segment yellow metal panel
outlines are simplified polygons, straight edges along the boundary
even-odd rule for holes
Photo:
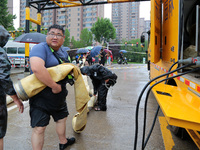
[[[30,21],[34,23],[39,25],[39,21],[32,18],[30,18]]]
[[[38,25],[41,25],[41,13],[37,13],[37,17]]]
[[[151,1],[151,19],[150,40],[149,51],[150,55],[151,59],[150,57],[151,62],[157,63],[160,59],[160,39],[161,41],[160,37],[161,31],[160,25],[161,17],[160,17],[161,15],[160,0],[154,0],[156,1]]]
[[[25,57],[29,57],[29,43],[25,43]]]
[[[166,117],[159,117],[159,119],[160,127],[164,143],[165,147],[165,150],[172,150],[174,146],[175,145],[173,140],[172,137],[170,130],[168,128],[168,124],[165,118]]]
[[[200,149],[200,136],[198,132],[197,131],[189,130],[191,129],[186,129],[186,130],[189,134],[199,149]]]
[[[179,23],[179,0],[175,0],[171,1],[165,1],[163,4],[163,12],[164,10],[163,17],[163,47],[163,51],[162,55],[163,61],[167,61],[169,62],[172,60],[174,60],[175,63],[178,59],[178,45],[179,41],[178,41]]]
[[[186,89],[168,85],[162,83],[157,85],[153,88],[153,90],[154,94],[169,124],[172,125],[181,127],[200,131],[200,102],[198,96],[190,92]],[[169,96],[162,94],[158,94],[157,91],[163,92],[171,94],[171,96]]]
[[[30,7],[26,7],[25,11],[26,9],[26,18],[24,19],[29,20],[30,20]]]

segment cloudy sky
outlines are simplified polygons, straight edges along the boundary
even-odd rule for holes
[[[19,26],[19,0],[13,0],[13,14],[16,14],[17,17],[14,21],[14,27],[17,29]]]
[[[150,20],[150,1],[146,2],[140,2],[140,18],[145,18],[145,20]],[[13,6],[14,10],[13,11],[15,15],[16,13],[17,19],[14,20],[14,25],[16,29],[19,27],[19,0],[14,0],[13,2]],[[111,6],[113,5],[109,4],[105,4],[104,12],[104,16],[107,18],[110,18],[111,20]]]

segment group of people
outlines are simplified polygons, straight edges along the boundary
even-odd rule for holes
[[[91,53],[90,51],[84,54],[77,54],[75,58],[77,66],[81,67],[81,65],[82,65],[84,61],[83,61],[85,58],[85,65],[91,66],[91,65],[95,64],[99,64],[103,66],[105,66],[106,61],[107,59],[107,64],[109,67],[112,63],[113,59],[112,53],[108,51],[109,52],[105,52],[103,48],[99,51],[101,52],[94,57],[94,61],[93,62],[93,57],[89,54]]]
[[[80,67],[83,65],[89,65],[89,66],[93,64],[94,64],[92,58],[91,54],[90,56],[90,50],[89,52],[81,54],[77,54],[75,58],[76,64],[79,68]]]
[[[46,88],[39,93],[29,99],[30,110],[30,124],[32,128],[31,144],[33,150],[42,150],[44,143],[44,136],[46,128],[50,121],[51,116],[56,124],[56,132],[58,136],[59,140],[59,149],[63,150],[70,145],[75,143],[75,137],[66,138],[66,121],[69,114],[67,106],[66,99],[68,92],[66,85],[69,82],[67,77],[59,82],[55,82],[50,75],[47,68],[55,66],[65,62],[69,62],[67,52],[62,50],[61,47],[63,45],[65,37],[64,30],[62,26],[56,24],[49,27],[48,30],[46,41],[38,44],[33,47],[30,53],[30,73],[35,75],[39,81],[46,85]],[[6,54],[2,47],[6,44],[9,38],[9,34],[8,33],[3,26],[0,26],[0,58],[1,62],[0,67],[0,120],[0,150],[4,149],[3,148],[3,138],[6,134],[7,120],[6,98],[6,94],[11,96],[18,107],[21,113],[25,110],[22,102],[18,97],[13,87],[12,79],[11,81],[10,76],[10,72],[11,66]],[[114,85],[117,79],[117,75],[109,70],[103,66],[106,60],[102,59],[101,64],[96,64],[89,66],[83,66],[80,70],[83,75],[88,75],[92,81],[94,90],[94,95],[98,94],[97,103],[95,109],[97,111],[107,111],[106,100],[109,87]],[[103,51],[100,55],[104,57]]]
[[[108,66],[112,64],[113,58],[112,53],[108,51],[109,52],[105,52],[103,48],[100,50],[100,54],[96,55],[95,58],[95,63],[97,63],[98,65],[98,63],[103,66],[105,66],[106,61],[107,59],[107,64]],[[100,60],[99,62],[99,58],[100,56]]]

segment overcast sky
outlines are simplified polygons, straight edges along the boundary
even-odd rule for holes
[[[145,20],[150,20],[150,1],[146,2],[140,2],[140,18],[145,18]],[[17,19],[14,20],[14,27],[17,29],[19,26],[19,0],[14,0],[13,2],[13,6],[14,10],[13,11],[15,15],[16,13]],[[105,4],[104,11],[104,15],[106,18],[110,18],[111,20],[111,10],[112,12],[111,7],[113,5],[109,4]]]
[[[13,14],[16,14],[17,17],[14,21],[14,27],[17,29],[19,26],[19,0],[13,0]]]
[[[145,20],[150,20],[150,8],[151,2],[149,1],[147,2],[140,2],[140,18],[145,18]]]

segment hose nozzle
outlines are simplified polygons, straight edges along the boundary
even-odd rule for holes
[[[200,57],[196,57],[194,58],[190,58],[179,60],[178,61],[179,64],[190,64],[194,63],[198,68],[200,65]]]
[[[178,60],[178,64],[188,64],[193,63],[193,58],[188,58],[186,59]]]

